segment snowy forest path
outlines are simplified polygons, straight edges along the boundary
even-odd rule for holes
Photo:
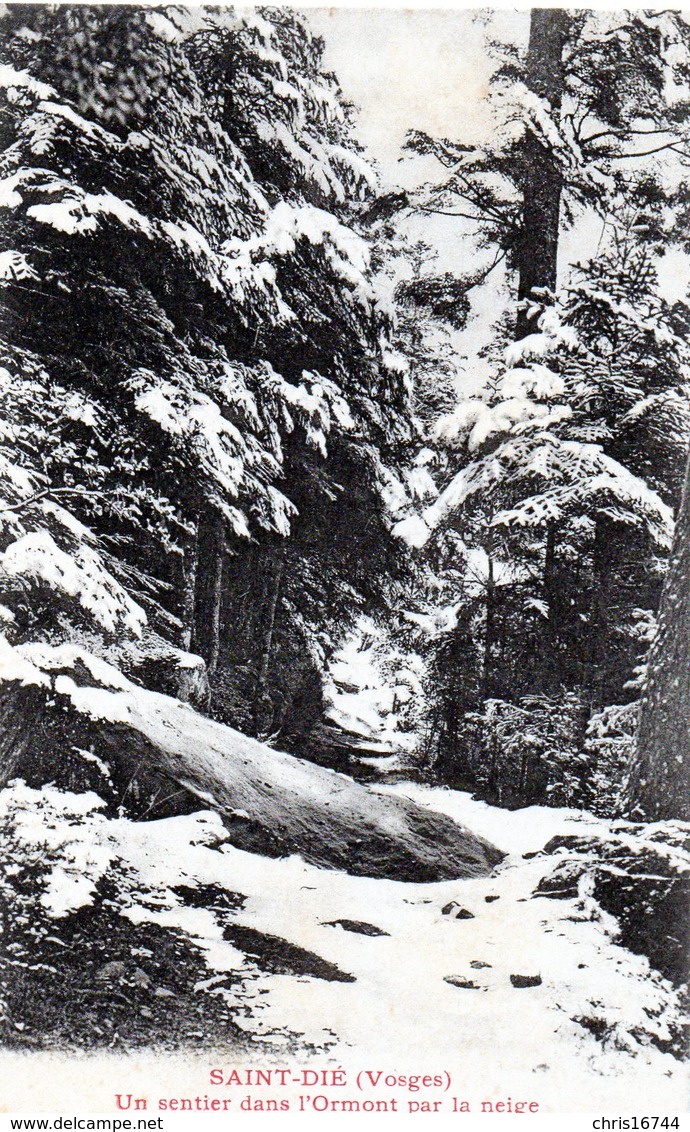
[[[506,860],[488,877],[421,885],[352,875],[308,865],[297,856],[272,860],[229,846],[208,850],[185,826],[216,821],[213,815],[194,815],[145,824],[111,822],[122,861],[138,871],[143,888],[172,888],[183,874],[188,884],[242,887],[244,903],[221,927],[209,909],[181,907],[159,912],[143,907],[127,914],[188,932],[202,949],[211,972],[209,992],[225,996],[236,1023],[252,1041],[273,1052],[313,1049],[347,1066],[354,1050],[360,1065],[424,1072],[429,1049],[462,1049],[462,1066],[450,1065],[458,1097],[496,1088],[515,1097],[524,1095],[526,1080],[543,1106],[557,1108],[561,1088],[576,1087],[591,1106],[615,1098],[621,1105],[633,1080],[669,1078],[669,1105],[680,1104],[685,1075],[674,1057],[660,1048],[673,1000],[667,983],[650,973],[648,961],[617,945],[615,921],[587,900],[533,896],[538,883],[554,868],[554,856],[538,852],[556,835],[603,835],[604,824],[582,813],[531,808],[510,815],[458,793],[401,784],[392,790],[467,819],[489,836],[503,823]],[[284,956],[317,956],[323,969],[300,970],[276,962],[278,944]],[[233,972],[232,986],[224,986],[223,973]],[[264,955],[255,943],[265,941]]]

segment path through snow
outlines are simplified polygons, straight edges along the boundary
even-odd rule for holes
[[[543,1107],[554,1111],[641,1110],[654,1097],[657,1109],[683,1110],[688,1075],[677,1060],[634,1032],[643,1028],[663,1039],[668,1019],[679,1011],[675,992],[641,958],[614,944],[615,922],[575,900],[531,898],[539,879],[553,867],[553,858],[519,856],[539,849],[558,832],[602,832],[602,823],[578,812],[535,808],[509,813],[451,791],[402,784],[384,789],[412,797],[463,822],[511,854],[490,878],[427,884],[415,884],[357,877],[304,864],[298,857],[267,859],[229,846],[207,847],[224,834],[218,815],[207,813],[140,824],[123,820],[106,823],[116,853],[144,890],[167,890],[165,910],[135,904],[126,915],[186,930],[206,952],[210,981],[198,990],[227,996],[238,1009],[237,1021],[267,1053],[288,1057],[295,1038],[322,1051],[319,1061],[395,1072],[450,1070],[458,1095],[519,1097],[530,1091]],[[170,889],[177,884],[217,884],[247,896],[244,908],[231,914],[233,923],[286,940],[319,956],[355,978],[353,982],[333,982],[301,975],[267,973],[223,936],[222,924],[209,909],[183,907]],[[222,988],[222,972],[241,971],[246,978],[241,990]],[[385,934],[370,936],[328,922],[369,923]],[[515,987],[510,976],[540,977],[540,985]],[[605,1044],[592,1035],[599,1022],[608,1030]],[[455,919],[459,906],[472,916]]]

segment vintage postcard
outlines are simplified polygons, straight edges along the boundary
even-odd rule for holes
[[[674,9],[656,10],[33,4],[3,6],[0,27],[0,332],[0,1036],[0,1111],[51,1115],[47,1128],[140,1129],[339,1117],[539,1120],[544,1114],[579,1113],[639,1121],[593,1127],[677,1128],[687,1102],[688,910],[690,906],[690,475],[690,17]]]

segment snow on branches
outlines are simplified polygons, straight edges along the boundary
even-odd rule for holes
[[[648,429],[654,416],[663,413],[669,396],[681,414],[674,427],[681,430],[689,398],[677,388],[683,381],[687,348],[666,306],[649,291],[626,299],[624,282],[615,275],[614,260],[604,258],[575,277],[556,305],[545,305],[538,316],[536,331],[508,345],[480,396],[459,401],[454,409],[437,420],[434,431],[437,442],[472,457],[453,477],[434,503],[418,516],[403,520],[396,532],[413,545],[422,546],[433,530],[480,497],[491,514],[491,526],[540,528],[584,514],[598,514],[645,531],[657,547],[668,550],[673,526],[672,512],[660,483],[639,464],[639,455],[625,450],[636,421]]]
[[[41,594],[37,614],[56,636],[63,630],[166,638],[201,652],[207,625],[220,632],[220,590],[206,593],[198,560],[222,583],[255,545],[283,545],[301,524],[304,555],[314,498],[320,500],[343,542],[358,537],[330,505],[348,492],[348,477],[359,481],[373,510],[384,515],[380,472],[406,425],[400,413],[410,390],[390,347],[390,314],[373,282],[369,246],[358,232],[356,206],[370,191],[374,179],[351,132],[352,111],[322,63],[322,48],[301,17],[290,11],[106,9],[7,10],[0,66],[0,98],[9,129],[0,160],[0,199],[10,240],[0,250],[0,285],[11,313],[7,346],[13,370],[0,453],[6,460],[2,599],[11,611],[28,608],[27,592]],[[345,548],[332,557],[333,570],[314,569],[318,584],[349,594],[361,567]],[[362,507],[357,518],[383,540],[389,531]],[[289,607],[298,632],[306,621],[299,599]],[[211,558],[198,540],[214,530]]]

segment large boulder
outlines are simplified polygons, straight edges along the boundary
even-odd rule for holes
[[[616,920],[622,944],[634,952],[648,957],[650,964],[677,985],[690,981],[690,823],[668,821],[647,825],[620,821],[611,823],[607,836],[563,836],[552,839],[541,852],[555,857],[554,867],[540,882],[533,895],[545,897],[593,899]]]
[[[345,776],[274,749],[203,716],[177,699],[139,687],[110,665],[78,647],[37,644],[13,647],[3,641],[0,645],[0,785],[18,776],[37,787],[50,782],[71,790],[95,789],[112,809],[143,820],[212,807],[221,815],[234,845],[247,850],[277,856],[295,853],[312,863],[361,875],[409,881],[430,881],[486,875],[502,857],[501,851],[442,815],[425,810],[408,800],[378,795]]]

